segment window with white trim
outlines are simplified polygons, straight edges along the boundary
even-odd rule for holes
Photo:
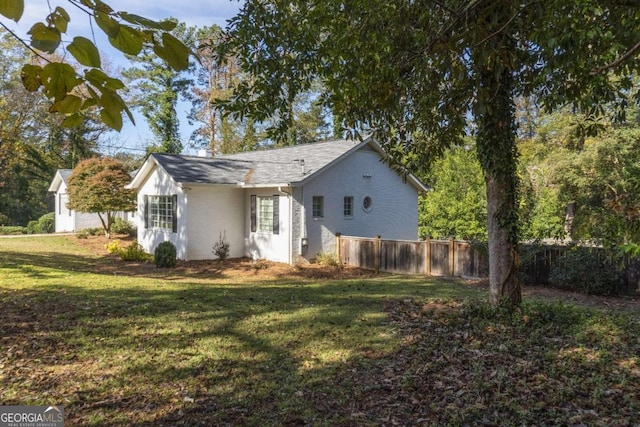
[[[344,197],[343,210],[343,214],[345,218],[353,218],[353,203],[354,199],[353,196],[346,196]]]
[[[265,197],[261,195],[258,199],[258,231],[262,232],[273,233],[273,197],[269,196]]]
[[[312,201],[312,212],[313,218],[323,218],[324,216],[324,197],[322,196],[313,196]]]
[[[251,232],[255,232],[275,234],[279,234],[279,195],[267,196],[263,196],[251,195]]]
[[[147,216],[147,228],[153,228],[166,229],[175,231],[176,196],[147,196],[146,210]]]

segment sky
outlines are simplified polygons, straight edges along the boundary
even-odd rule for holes
[[[224,28],[228,20],[237,14],[242,4],[242,0],[103,0],[114,10],[127,12],[156,20],[173,17],[189,26],[201,27],[216,24]],[[68,1],[62,0],[25,0],[25,11],[18,24],[3,18],[3,23],[22,38],[27,38],[26,32],[35,22],[44,21],[49,12],[49,6],[53,9],[58,6],[62,7],[71,15],[71,21],[65,38],[71,39],[78,35],[93,39],[89,17]],[[134,111],[135,127],[125,118],[125,124],[121,133],[115,133],[106,145],[105,152],[111,155],[120,150],[142,155],[149,140],[153,139],[143,117]],[[99,28],[93,22],[95,38],[104,61],[109,62],[120,68],[126,68],[131,64],[121,53],[111,47]],[[178,107],[178,112],[181,117],[180,131],[186,154],[195,151],[187,149],[188,140],[192,130],[185,119],[189,106],[182,103]]]

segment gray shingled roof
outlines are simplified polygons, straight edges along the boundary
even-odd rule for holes
[[[65,182],[67,182],[67,181],[70,176],[72,172],[72,169],[58,169],[58,171]]]
[[[155,153],[151,155],[168,174],[178,183],[236,184],[253,185],[296,184],[308,178],[315,173],[328,166],[362,143],[352,141],[336,140],[274,149],[239,153],[230,155],[211,157],[198,157]],[[304,161],[304,169],[301,162]]]

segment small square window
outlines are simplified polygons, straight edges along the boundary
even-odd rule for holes
[[[312,214],[314,218],[323,218],[324,216],[324,200],[323,196],[313,196],[312,203]]]
[[[354,200],[352,196],[345,196],[344,198],[343,213],[344,217],[349,218],[353,217],[353,200]]]

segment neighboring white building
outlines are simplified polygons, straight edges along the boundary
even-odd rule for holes
[[[401,176],[382,160],[385,155],[380,146],[370,138],[360,142],[339,140],[213,157],[197,157],[151,153],[127,187],[138,192],[138,242],[151,254],[162,241],[171,241],[176,245],[178,258],[186,260],[213,259],[212,247],[222,233],[230,244],[231,257],[251,256],[293,264],[298,257],[313,258],[320,252],[335,252],[336,233],[364,237],[380,236],[384,238],[413,240],[418,238],[418,195],[427,188],[412,175]]]
[[[67,187],[68,179],[72,173],[72,169],[58,169],[56,172],[48,190],[54,194],[55,202],[55,232],[75,232],[89,228],[102,228],[103,226],[97,213],[82,213],[72,210],[67,207],[68,198]],[[120,212],[115,215],[132,222],[136,221],[133,217],[134,213],[129,213]]]
[[[102,227],[102,224],[97,214],[89,213],[80,213],[70,209],[67,206],[68,199],[67,186],[68,179],[72,172],[72,169],[58,169],[48,190],[50,192],[54,193],[55,199],[55,232],[73,232],[88,228]]]

